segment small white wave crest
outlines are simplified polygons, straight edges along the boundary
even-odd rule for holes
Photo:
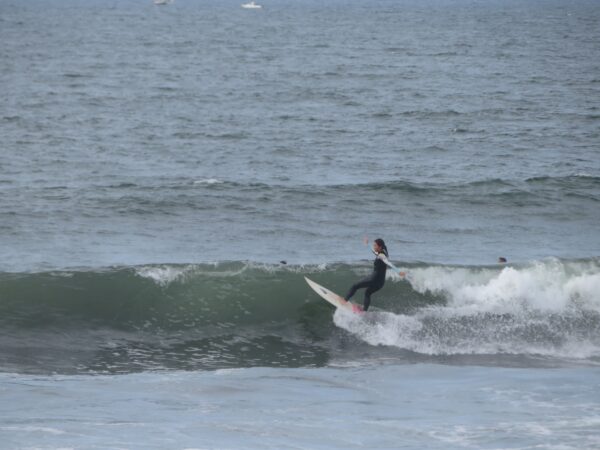
[[[194,270],[194,266],[176,266],[165,265],[161,266],[144,266],[136,268],[136,274],[141,277],[150,279],[160,286],[165,287],[175,281],[181,280],[189,273]]]
[[[224,183],[224,181],[214,178],[208,178],[206,179],[202,179],[194,181],[194,184],[197,185],[209,185],[220,184]]]

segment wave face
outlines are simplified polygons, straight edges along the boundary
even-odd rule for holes
[[[301,367],[359,363],[371,359],[402,361],[438,359],[497,364],[555,363],[567,359],[596,364],[600,362],[600,260],[565,261],[553,259],[517,266],[452,266],[417,264],[407,265],[408,281],[389,273],[385,288],[374,296],[372,312],[363,317],[334,310],[305,285],[305,275],[341,294],[354,282],[371,270],[368,264],[342,264],[303,266],[271,265],[240,262],[194,265],[158,265],[34,273],[0,273],[0,366],[4,371],[42,373],[125,373],[148,370],[182,369],[187,370],[261,366]]]

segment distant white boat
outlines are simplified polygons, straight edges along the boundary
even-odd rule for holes
[[[157,5],[164,5],[169,4],[173,2],[173,0],[154,0],[154,4]]]
[[[255,1],[251,1],[248,3],[242,4],[241,7],[247,9],[261,9],[262,7],[262,5],[256,4]]]

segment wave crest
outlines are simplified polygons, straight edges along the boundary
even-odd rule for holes
[[[543,356],[553,358],[578,358],[594,363],[600,358],[600,262],[596,259],[581,261],[546,260],[519,266],[468,267],[404,263],[408,281],[390,273],[386,286],[373,297],[372,310],[364,316],[335,311],[304,283],[304,274],[340,294],[371,270],[369,263],[295,266],[237,262],[206,264],[170,264],[34,273],[0,273],[0,370],[55,372],[125,372],[162,368],[195,369],[261,366],[306,366],[355,361],[368,357],[405,358],[409,355],[432,358],[473,355],[497,358],[502,355]],[[348,349],[348,338],[358,340]]]

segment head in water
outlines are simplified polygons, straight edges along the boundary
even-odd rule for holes
[[[377,253],[381,253],[382,251],[387,257],[388,255],[388,251],[384,241],[380,238],[374,240],[373,250]]]

